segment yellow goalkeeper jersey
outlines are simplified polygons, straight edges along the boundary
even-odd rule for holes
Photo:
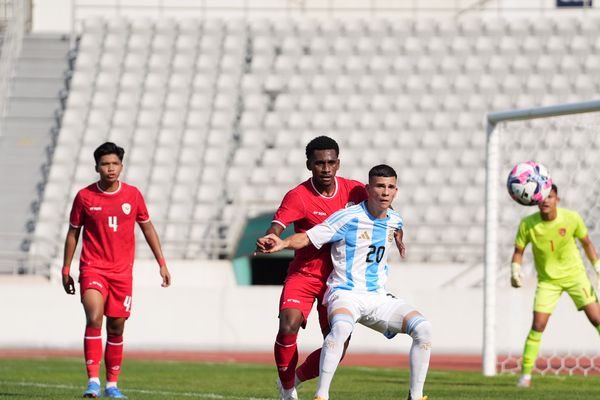
[[[541,281],[570,279],[586,271],[574,238],[584,238],[589,233],[580,215],[574,211],[557,207],[557,217],[551,221],[543,221],[540,212],[527,216],[521,220],[515,243],[520,248],[524,249],[531,242],[538,277]]]

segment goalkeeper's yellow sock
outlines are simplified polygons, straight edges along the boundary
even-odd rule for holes
[[[531,374],[538,354],[541,342],[542,332],[539,332],[532,329],[529,333],[526,340],[523,354],[522,369],[522,374]]]

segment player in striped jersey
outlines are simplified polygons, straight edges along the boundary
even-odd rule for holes
[[[409,400],[424,399],[423,388],[429,364],[431,344],[431,323],[410,304],[389,294],[385,289],[388,272],[387,258],[389,250],[395,242],[395,233],[403,230],[403,220],[399,214],[390,208],[397,191],[397,174],[389,165],[377,165],[369,171],[368,200],[354,206],[336,212],[322,223],[304,232],[295,234],[283,240],[272,234],[265,236],[258,241],[259,250],[269,254],[284,249],[300,249],[311,244],[317,248],[331,242],[331,256],[334,268],[327,281],[328,288],[325,297],[331,330],[325,339],[320,361],[320,377],[315,400],[325,400],[329,398],[329,389],[333,376],[341,358],[345,341],[351,334],[357,322],[392,338],[398,333],[406,333],[413,338],[410,354],[410,379]],[[405,252],[401,245],[400,250],[402,257]]]

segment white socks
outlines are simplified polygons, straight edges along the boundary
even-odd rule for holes
[[[423,388],[428,370],[431,350],[431,336],[432,330],[431,323],[422,316],[418,315],[409,320],[407,324],[407,333],[414,339],[411,347],[409,356],[410,370],[410,391],[412,399],[420,399],[423,395]]]
[[[320,358],[320,371],[319,382],[317,388],[316,395],[324,399],[329,399],[329,389],[335,372],[343,354],[344,344],[351,334],[354,328],[355,324],[353,317],[347,314],[335,314],[331,320],[331,330],[325,339]]]

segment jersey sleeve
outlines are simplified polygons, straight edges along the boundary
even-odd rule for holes
[[[271,222],[277,223],[285,229],[290,224],[301,219],[305,216],[304,205],[299,195],[293,191],[289,191],[284,197]]]
[[[402,230],[404,227],[404,222],[403,218],[399,216],[395,228],[397,230]]]
[[[521,220],[516,237],[515,241],[515,245],[520,248],[523,249],[526,247],[530,240],[527,227],[525,220]]]
[[[83,226],[85,222],[85,216],[84,209],[85,211],[84,203],[82,197],[81,192],[78,192],[73,202],[70,214],[69,223],[74,228],[79,228]]]
[[[150,221],[150,217],[147,208],[143,195],[138,191],[140,190],[136,190],[137,192],[137,203],[136,222],[141,223],[145,223]]]
[[[348,223],[350,222],[349,217],[345,216],[345,210],[340,210],[332,215],[323,222],[306,231],[309,239],[315,248],[320,249],[324,244],[338,241],[344,238],[348,227]]]
[[[575,223],[574,236],[579,239],[581,239],[587,236],[588,234],[588,230],[580,214],[574,211],[573,216]]]

